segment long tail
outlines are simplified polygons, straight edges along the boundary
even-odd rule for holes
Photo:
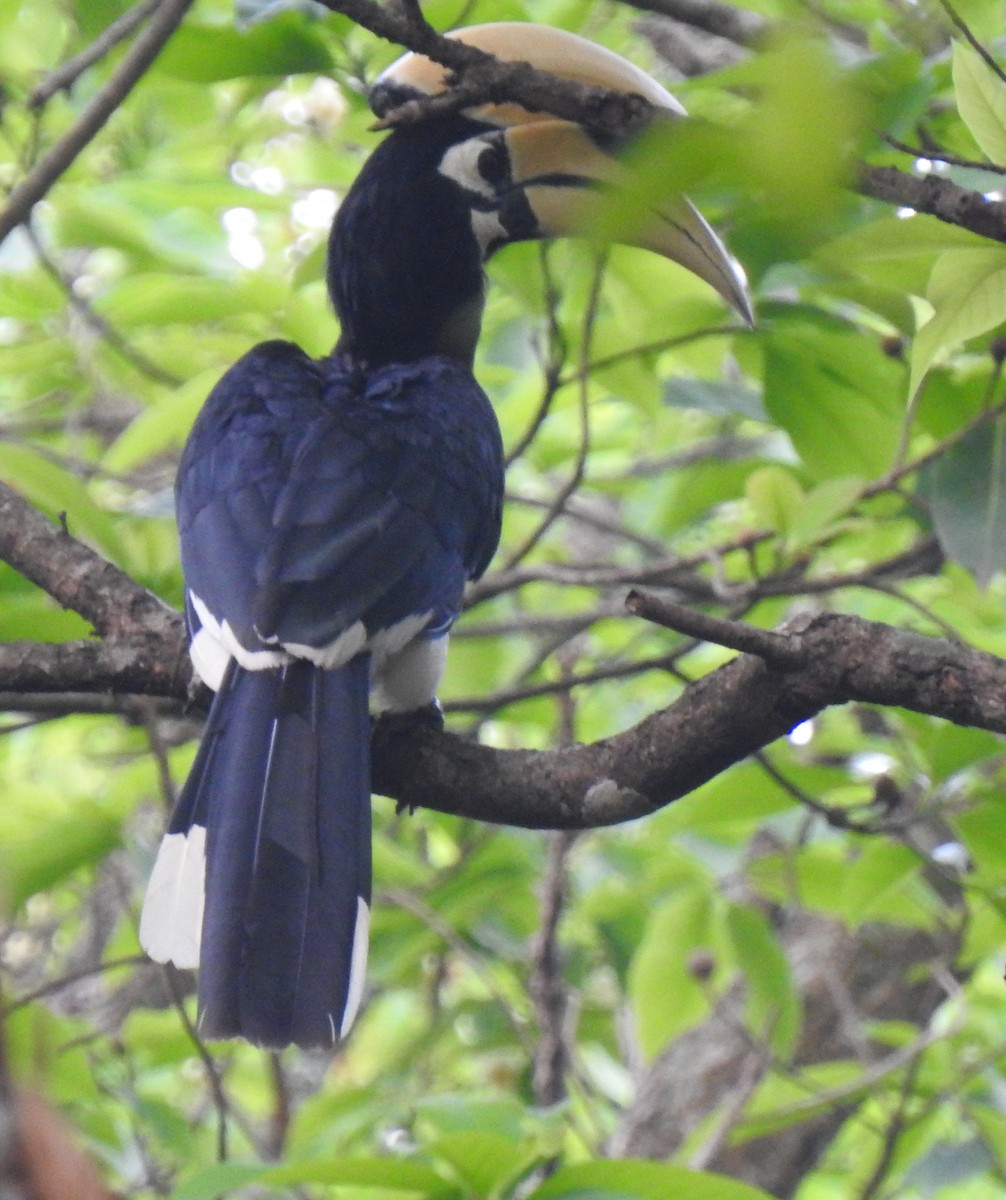
[[[202,744],[155,864],[141,920],[140,941],[154,960],[199,967],[199,1029],[208,1038],[239,1036],[262,1046],[330,1046],[348,1031],[358,1008],[365,974],[371,878],[368,685],[369,661],[362,656],[331,672],[300,660],[278,670],[247,671],[232,664],[213,705]]]

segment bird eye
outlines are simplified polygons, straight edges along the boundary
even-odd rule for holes
[[[489,140],[479,154],[477,162],[477,168],[480,176],[487,183],[496,187],[509,181],[510,169],[509,155],[502,139]]]

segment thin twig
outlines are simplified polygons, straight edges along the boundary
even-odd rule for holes
[[[975,36],[966,22],[956,11],[948,0],[939,0],[941,7],[969,44],[993,72],[1002,82],[1006,84],[1006,74],[995,59],[984,46]]]
[[[30,218],[24,225],[29,240],[36,255],[43,268],[63,291],[69,304],[112,349],[144,375],[156,382],[177,388],[183,381],[181,377],[163,368],[134,347],[121,332],[96,311],[90,303],[76,291],[72,280],[64,274],[58,264],[48,253],[41,240]]]
[[[528,987],[534,1006],[539,1035],[532,1068],[532,1086],[536,1104],[547,1106],[558,1103],[567,1097],[566,1077],[570,1066],[570,1049],[567,1043],[566,1025],[569,996],[562,972],[562,953],[558,937],[558,930],[566,898],[568,857],[577,837],[574,831],[562,831],[549,835],[546,866],[540,892],[540,924],[532,945],[532,966]]]
[[[140,967],[150,964],[146,955],[131,955],[104,962],[75,971],[66,973],[29,992],[23,994],[0,1009],[0,1019],[4,1018],[35,1001],[57,994],[65,988],[81,980],[128,967]]]
[[[770,666],[783,670],[796,668],[806,664],[805,652],[786,635],[747,624],[706,614],[649,593],[633,590],[626,598],[626,607],[632,614],[695,638],[754,655],[762,659]]]
[[[68,90],[84,72],[107,54],[130,34],[159,7],[161,0],[144,0],[116,19],[87,47],[50,72],[30,93],[26,102],[29,109],[41,108],[59,91]]]
[[[627,662],[623,661],[545,683],[502,689],[489,695],[461,697],[442,702],[444,713],[473,713],[490,714],[514,704],[533,699],[565,693],[574,688],[642,674],[651,671],[667,672],[682,653],[681,652]]]
[[[588,369],[589,351],[599,300],[605,260],[601,258],[596,263],[587,304],[584,314],[580,356],[578,404],[580,423],[580,436],[573,468],[569,478],[554,498],[540,523],[504,563],[503,570],[515,567],[531,552],[562,513],[566,503],[583,481],[590,447],[589,373]]]
[[[915,159],[922,159],[954,166],[988,172],[990,168],[988,161],[981,161],[952,155],[939,150],[913,146],[900,140],[885,132],[881,132],[881,137],[883,141],[894,149],[906,154]]]
[[[517,1010],[496,983],[482,955],[465,941],[451,925],[440,917],[428,904],[404,888],[381,889],[378,902],[392,904],[413,915],[439,937],[470,968],[505,1015],[516,1038],[529,1056],[534,1053],[525,1016]]]
[[[550,267],[549,248],[547,243],[540,243],[539,257],[544,285],[548,330],[547,346],[542,366],[544,378],[544,388],[542,397],[528,427],[507,454],[505,460],[507,468],[525,453],[534,441],[544,424],[560,385],[559,381],[568,351],[566,339],[558,318],[559,291],[553,279]]]
[[[921,1053],[908,1063],[899,1093],[896,1107],[885,1132],[880,1155],[870,1176],[859,1195],[858,1200],[871,1200],[879,1194],[892,1163],[897,1145],[908,1123],[908,1109],[915,1096],[915,1085],[922,1063]]]
[[[203,1065],[213,1098],[218,1118],[217,1141],[217,1161],[224,1162],[228,1157],[228,1118],[230,1106],[218,1068],[208,1048],[200,1036],[186,1009],[183,995],[178,983],[178,972],[172,964],[166,964],[163,973],[176,1010],[183,1026]]]
[[[10,194],[6,207],[0,215],[0,244],[10,232],[27,220],[35,204],[42,199],[109,119],[147,70],[184,17],[194,0],[161,0],[147,27],[138,34],[132,46],[101,90],[92,98],[77,120],[45,157],[40,160]]]

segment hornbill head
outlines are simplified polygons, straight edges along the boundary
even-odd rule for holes
[[[462,188],[471,207],[473,227],[483,260],[509,241],[589,234],[598,223],[611,230],[605,219],[619,191],[629,185],[629,175],[617,156],[626,143],[603,144],[583,126],[511,103],[479,105],[464,114],[488,129],[449,148],[439,168]],[[685,117],[684,107],[652,77],[616,53],[569,32],[531,23],[501,22],[462,28],[446,35],[507,61],[522,62],[565,79],[641,96],[663,117]],[[624,243],[649,249],[680,264],[712,286],[750,324],[753,319],[744,271],[698,211],[670,184],[660,201],[641,223],[609,235]],[[407,100],[440,94],[451,87],[449,70],[418,54],[408,52],[376,80],[370,95],[371,108],[381,117]]]
[[[499,248],[512,242],[589,233],[631,183],[617,144],[601,144],[581,125],[509,103],[485,105],[396,127],[370,157],[338,210],[330,241],[328,284],[343,329],[338,350],[372,366],[442,353],[471,364],[478,336],[484,295],[483,263]],[[676,119],[685,111],[664,88],[627,60],[574,34],[530,23],[499,23],[464,28],[449,35],[506,60],[527,62],[559,76],[644,97],[656,109]],[[743,271],[704,219],[683,196],[671,189],[640,225],[604,234],[609,239],[641,246],[676,261],[713,286],[748,322],[752,318]],[[409,52],[375,81],[370,104],[380,117],[406,100],[437,94],[449,88],[449,73],[425,57]]]

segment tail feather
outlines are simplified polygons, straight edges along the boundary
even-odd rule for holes
[[[368,684],[369,662],[364,656],[329,672],[302,660],[279,670],[232,671],[215,701],[204,742],[210,748],[194,768],[178,805],[181,822],[206,814],[206,880],[199,981],[200,1030],[207,1037],[241,1036],[260,1045],[330,1046],[348,1030],[358,1004],[366,958],[366,919],[371,883]]]

